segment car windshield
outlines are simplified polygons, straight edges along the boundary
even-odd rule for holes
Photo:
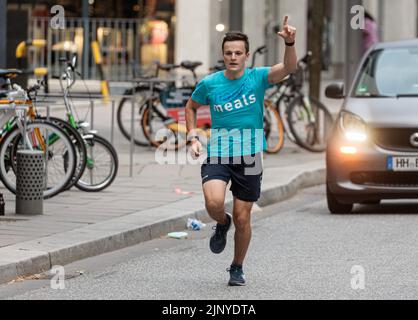
[[[401,95],[418,95],[418,47],[407,47],[405,48],[391,48],[376,50],[370,53],[363,65],[355,86],[354,97],[395,97]]]

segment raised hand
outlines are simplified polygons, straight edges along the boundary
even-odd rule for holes
[[[296,32],[296,28],[292,26],[288,25],[288,17],[287,14],[284,18],[283,24],[282,31],[277,32],[278,35],[283,38],[286,43],[291,43],[295,42]]]

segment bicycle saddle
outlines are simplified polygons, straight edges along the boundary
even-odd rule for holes
[[[196,69],[198,66],[202,65],[202,62],[196,61],[182,61],[181,63],[181,67],[192,71]]]
[[[171,64],[158,64],[158,68],[165,71],[169,71],[171,70],[179,67],[179,65]]]
[[[22,70],[16,69],[0,69],[0,77],[3,78],[10,78],[14,77],[19,74],[22,74]]]

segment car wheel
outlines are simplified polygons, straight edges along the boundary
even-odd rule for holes
[[[353,204],[348,204],[340,203],[331,192],[327,182],[326,187],[327,202],[329,211],[333,214],[340,214],[349,213],[351,212],[353,208]]]

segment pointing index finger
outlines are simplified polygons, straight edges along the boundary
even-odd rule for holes
[[[287,15],[284,17],[283,26],[287,26],[288,24],[288,15]]]

